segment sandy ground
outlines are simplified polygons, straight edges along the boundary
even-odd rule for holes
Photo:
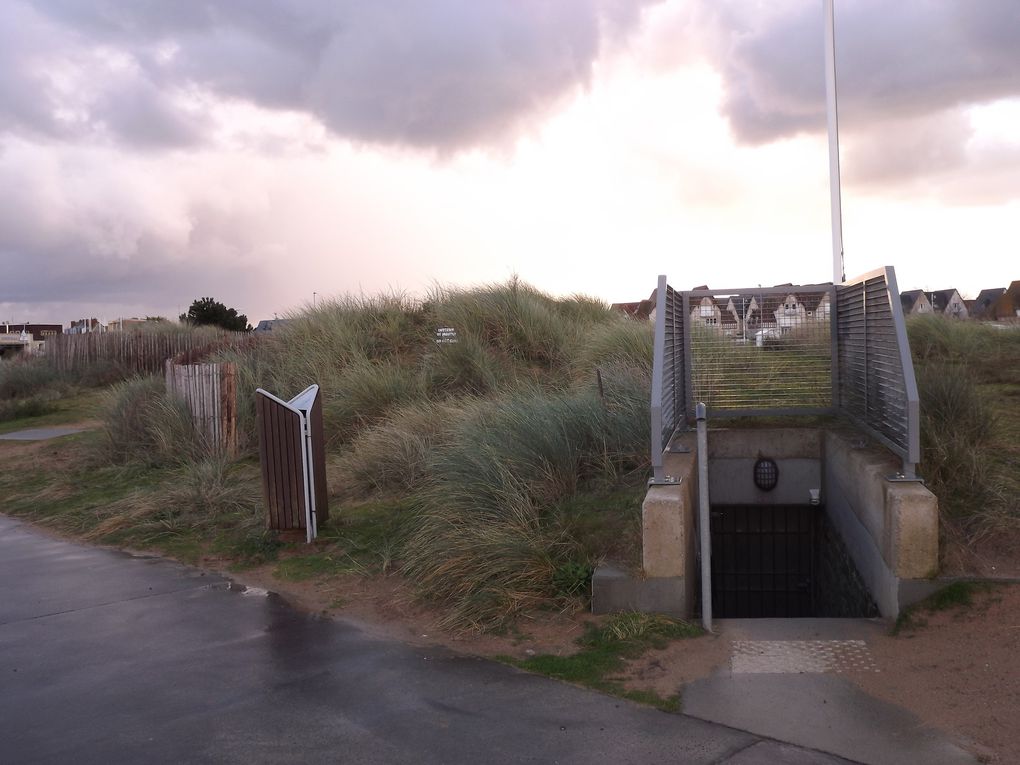
[[[1000,585],[988,594],[978,596],[973,606],[924,616],[925,625],[897,636],[883,636],[869,645],[881,673],[859,673],[849,676],[867,693],[908,709],[925,722],[964,737],[974,743],[973,751],[987,762],[1020,763],[1020,585]]]

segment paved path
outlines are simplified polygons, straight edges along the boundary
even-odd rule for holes
[[[4,763],[436,763],[719,763],[730,765],[834,765],[847,761],[681,715],[672,715],[441,649],[422,649],[370,637],[351,625],[299,613],[272,595],[233,588],[228,580],[160,559],[137,557],[52,539],[0,515],[0,759]]]
[[[71,426],[53,426],[27,429],[5,433],[0,433],[0,440],[27,441],[33,441],[46,440],[82,432],[88,429],[87,427]]]
[[[869,765],[901,765],[914,762],[929,765],[974,765],[977,761],[940,732],[926,726],[907,711],[867,695],[845,677],[845,672],[880,672],[868,649],[869,640],[888,628],[880,621],[848,619],[748,619],[717,621],[717,630],[732,643],[731,661],[712,676],[688,685],[683,695],[684,711],[693,716],[858,760]]]

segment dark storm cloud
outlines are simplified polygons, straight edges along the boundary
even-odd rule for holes
[[[0,9],[0,25],[21,35],[22,43],[0,55],[6,70],[0,82],[0,95],[14,107],[5,127],[73,137],[92,133],[139,146],[174,146],[196,142],[203,127],[178,106],[182,94],[198,91],[274,109],[290,109],[312,113],[337,135],[363,141],[449,150],[495,141],[514,134],[523,124],[590,79],[592,67],[606,36],[623,35],[637,24],[642,3],[625,0],[454,0],[366,2],[359,0],[255,0],[200,3],[144,0],[117,3],[88,0],[19,0]],[[61,62],[87,83],[83,93],[65,93],[45,69]],[[58,120],[52,115],[59,110],[72,113]]]
[[[882,0],[836,1],[837,75],[842,124],[854,130],[877,120],[910,118],[967,105],[1020,95],[1020,4],[1013,0],[905,0],[893,3]],[[723,73],[727,93],[725,111],[739,140],[753,143],[769,141],[803,131],[825,128],[822,2],[818,1],[755,6],[741,2],[714,4],[708,13],[717,31],[714,56]]]

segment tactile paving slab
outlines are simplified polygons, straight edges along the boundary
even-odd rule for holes
[[[849,671],[861,671],[876,672],[880,671],[875,664],[865,641],[861,640],[787,640],[765,641],[736,640],[733,644],[731,671],[735,674],[766,673],[782,674],[813,673],[841,673]]]

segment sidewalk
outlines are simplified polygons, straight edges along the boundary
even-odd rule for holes
[[[134,556],[54,539],[0,515],[0,735],[5,763],[215,762],[390,763],[723,763],[727,765],[838,765],[846,760],[683,715],[673,715],[439,648],[424,649],[370,637],[352,625],[299,612],[268,592],[240,588],[226,579],[162,559]]]
[[[688,685],[683,696],[683,711],[691,716],[874,765],[899,765],[916,762],[928,765],[965,765],[977,761],[939,732],[925,727],[906,711],[866,695],[845,677],[846,672],[881,672],[868,651],[868,640],[887,628],[881,621],[833,619],[718,620],[716,630],[731,643],[731,660],[711,677]]]

